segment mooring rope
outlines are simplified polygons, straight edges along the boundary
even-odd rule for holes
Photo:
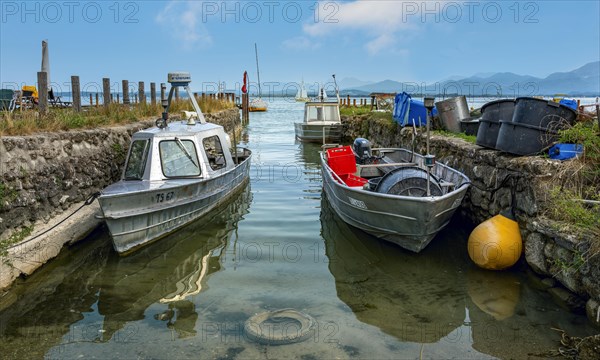
[[[50,228],[35,236],[27,240],[11,246],[7,249],[11,249],[28,243],[53,230],[79,211],[85,206],[92,204],[95,199],[100,196],[100,192],[96,192],[89,197],[82,205],[66,217]]]

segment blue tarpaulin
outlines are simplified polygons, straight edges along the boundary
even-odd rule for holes
[[[560,104],[564,105],[571,108],[575,110],[577,110],[577,101],[573,99],[561,99],[559,103]]]
[[[393,118],[397,122],[402,126],[412,125],[419,126],[426,126],[427,122],[427,111],[422,101],[412,99],[410,94],[403,92],[396,95],[394,103]],[[436,114],[437,110],[434,108],[432,111],[432,116]]]

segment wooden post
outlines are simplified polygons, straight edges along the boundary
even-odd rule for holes
[[[356,99],[353,99],[353,106],[356,107]]]
[[[116,95],[117,98],[116,103],[119,104],[120,102],[120,96],[118,92]]]
[[[141,81],[139,83],[138,94],[139,92],[139,102],[141,103],[145,103],[146,101],[145,96],[145,92],[144,83],[145,82]]]
[[[39,95],[38,102],[39,112],[43,115],[47,113],[48,109],[48,76],[47,72],[37,72],[38,92],[38,97]]]
[[[93,97],[92,93],[89,93],[89,97],[90,107],[93,106]]]
[[[112,101],[112,96],[110,92],[110,79],[108,78],[103,78],[103,103],[104,107],[108,107]]]
[[[166,85],[165,83],[161,83],[160,86],[160,91],[161,105],[166,99]]]
[[[242,96],[242,120],[243,124],[248,124],[249,120],[249,96],[247,93],[243,93]]]
[[[123,100],[123,104],[127,105],[130,104],[129,91],[128,80],[122,80],[122,84]]]
[[[99,95],[97,92],[95,95],[95,106],[98,107],[99,103]]]
[[[177,101],[179,101],[179,87],[176,87],[174,93],[176,102]]]
[[[73,106],[73,110],[76,112],[81,112],[81,102],[80,83],[79,76],[71,76],[72,101]]]
[[[137,105],[138,101],[138,94],[134,94],[134,103],[136,103]]]
[[[151,105],[156,105],[156,84],[153,82],[151,82],[150,85],[150,89],[151,95],[150,93],[151,99]]]

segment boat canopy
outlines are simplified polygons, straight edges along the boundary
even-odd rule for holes
[[[305,113],[305,123],[318,122],[332,122],[339,123],[340,121],[339,107],[338,103],[330,102],[331,103],[322,102],[318,103],[307,103]]]

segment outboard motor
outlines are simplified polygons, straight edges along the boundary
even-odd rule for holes
[[[371,144],[367,139],[361,138],[356,138],[353,143],[353,149],[356,155],[357,159],[357,163],[364,164],[368,162],[372,157]]]

